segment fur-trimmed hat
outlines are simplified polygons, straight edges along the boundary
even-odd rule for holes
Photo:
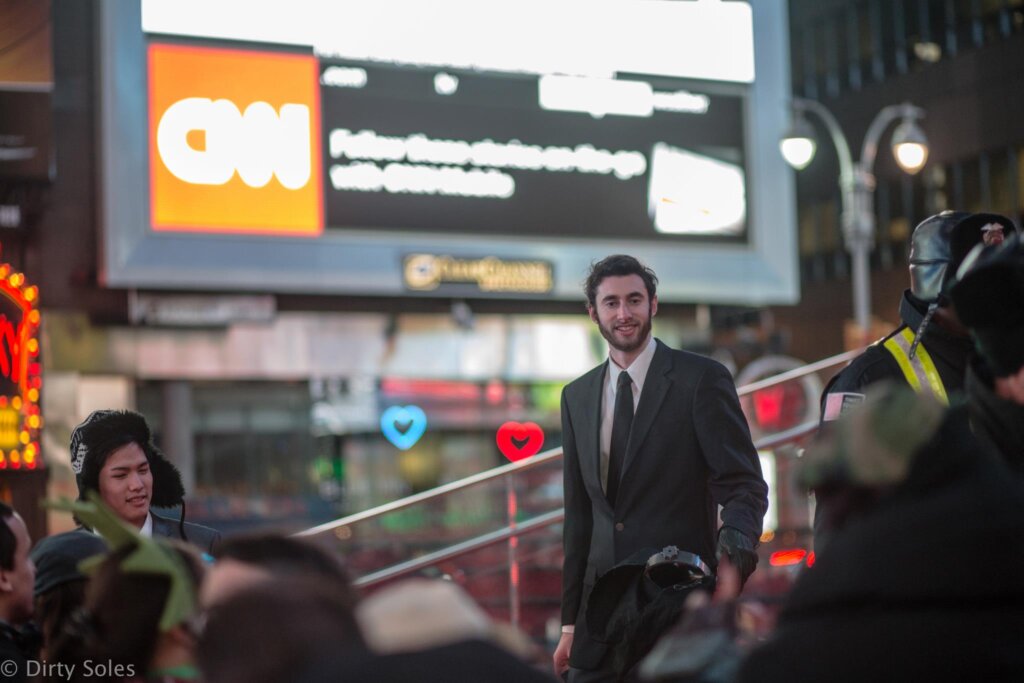
[[[974,246],[983,241],[986,227],[992,225],[1002,227],[1006,238],[1017,232],[1016,225],[1009,218],[997,214],[960,212],[947,210],[924,220],[915,228],[911,238],[911,249],[909,259],[909,267],[911,279],[911,292],[922,301],[934,303],[947,294],[960,264]]]
[[[174,507],[182,504],[184,499],[184,488],[180,472],[153,443],[150,429],[143,415],[132,411],[101,410],[92,412],[72,433],[70,445],[71,463],[76,476],[80,500],[85,500],[87,490],[99,491],[99,475],[108,457],[117,449],[130,443],[136,443],[147,457],[153,478],[151,505],[155,507]]]
[[[1013,235],[999,246],[978,248],[969,255],[958,274],[958,283],[952,288],[951,297],[959,318],[970,330],[980,354],[997,378],[1016,374],[1024,365],[1024,241],[1020,235]]]

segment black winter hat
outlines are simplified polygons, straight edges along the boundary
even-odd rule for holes
[[[951,290],[951,297],[959,319],[971,332],[979,352],[996,376],[1001,377],[1015,374],[1024,364],[1024,240],[1016,234],[997,247],[979,248],[968,256],[958,274],[958,282]]]
[[[180,472],[153,443],[151,432],[145,419],[141,414],[131,411],[101,410],[92,412],[72,433],[70,447],[71,461],[79,491],[79,499],[84,501],[87,490],[99,491],[99,474],[110,454],[117,449],[130,443],[136,443],[146,455],[153,478],[151,505],[155,507],[173,507],[183,504],[184,489]]]
[[[941,296],[947,295],[958,268],[963,260],[975,245],[982,242],[984,225],[994,224],[1002,226],[1006,238],[1017,232],[1015,224],[1007,217],[996,214],[944,211],[923,221],[914,229],[911,241],[911,248],[909,260],[912,293],[918,298],[929,303],[937,302]]]
[[[34,594],[38,596],[68,582],[88,578],[79,569],[80,562],[91,557],[108,552],[108,547],[104,539],[91,531],[81,530],[75,530],[43,538],[32,550],[30,556],[36,567]]]

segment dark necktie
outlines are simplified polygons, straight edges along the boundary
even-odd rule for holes
[[[631,378],[627,372],[621,372],[618,377],[611,438],[610,445],[606,497],[610,504],[614,507],[622,471],[634,413],[633,395]]]

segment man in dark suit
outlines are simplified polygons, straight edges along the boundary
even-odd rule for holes
[[[587,600],[597,578],[635,553],[649,549],[653,553],[669,545],[697,554],[713,567],[724,553],[746,579],[757,564],[756,548],[767,503],[767,488],[731,376],[721,364],[698,355],[671,349],[651,336],[651,321],[657,311],[656,275],[633,257],[615,254],[592,266],[586,285],[588,313],[609,345],[609,360],[566,386],[562,396],[565,513],[562,609],[562,635],[554,655],[555,672],[579,683],[618,680],[607,656],[607,646],[589,637],[586,620]],[[721,505],[723,525],[716,538],[716,505]]]
[[[92,413],[73,431],[70,444],[71,460],[81,500],[85,500],[86,491],[97,491],[105,503],[124,521],[135,526],[145,536],[176,538],[187,541],[207,553],[212,554],[220,540],[220,533],[213,529],[184,521],[184,489],[180,473],[155,445],[148,425],[143,415],[130,411],[99,410]],[[180,520],[167,519],[151,511],[151,507],[183,507]]]

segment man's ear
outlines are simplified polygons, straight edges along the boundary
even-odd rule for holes
[[[651,298],[650,317],[652,318],[656,315],[658,307],[658,302],[657,295]]]
[[[12,571],[0,567],[0,592],[12,592],[14,588],[11,576]]]
[[[590,318],[593,322],[597,323],[599,322],[595,311],[594,307],[588,304],[587,307],[587,311]]]

